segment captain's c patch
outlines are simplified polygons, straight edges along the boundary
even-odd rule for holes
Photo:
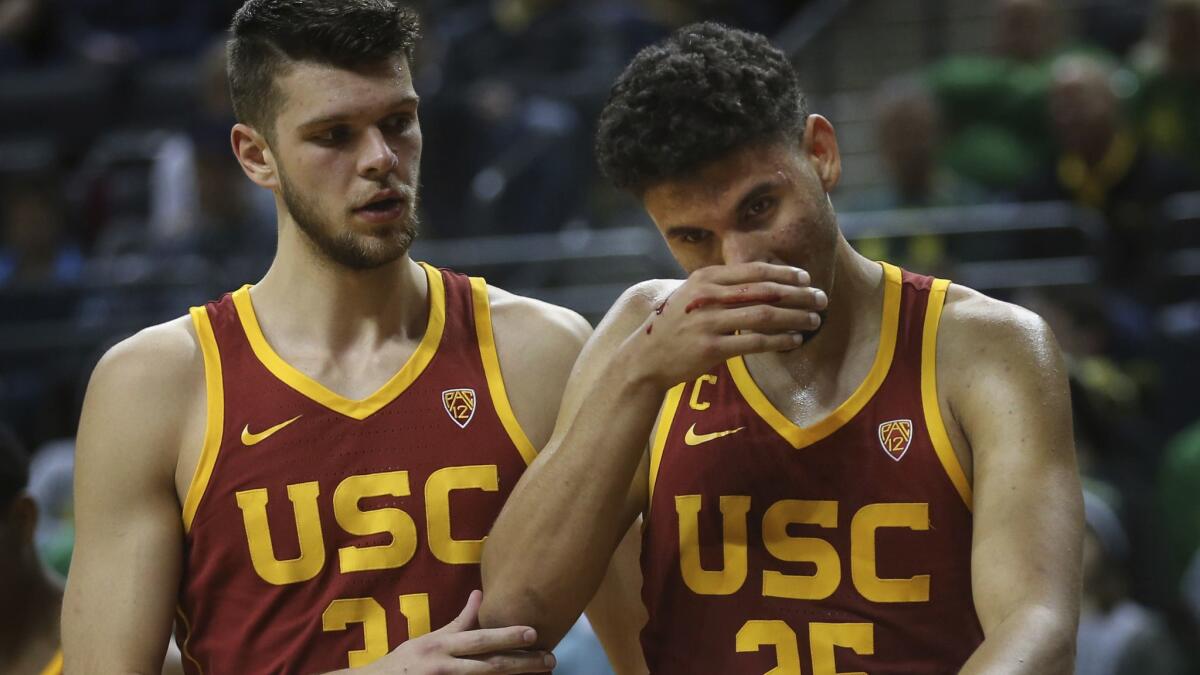
[[[881,445],[890,458],[898,462],[906,453],[911,443],[913,427],[911,420],[903,419],[884,422],[879,425],[878,434]]]

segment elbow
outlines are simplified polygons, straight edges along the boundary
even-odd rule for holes
[[[546,602],[535,589],[510,587],[506,588],[489,587],[485,582],[483,599],[479,611],[479,624],[481,628],[498,628],[512,626],[529,626],[537,632],[535,647],[549,649],[555,645],[548,643],[548,627],[542,619],[546,616]]]

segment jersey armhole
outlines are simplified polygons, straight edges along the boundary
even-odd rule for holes
[[[182,510],[182,516],[185,533],[189,531],[212,474],[218,455],[223,435],[224,399],[223,380],[219,352],[209,315],[204,307],[192,307],[190,313],[203,356],[206,394],[206,424],[202,450],[187,491]]]
[[[921,389],[922,405],[927,429],[935,452],[946,474],[969,511],[973,510],[973,497],[972,490],[948,436],[941,413],[937,388],[936,354],[938,329],[949,281],[944,279],[935,279],[928,297],[923,329],[921,363]]]
[[[650,512],[653,502],[654,489],[662,457],[677,410],[687,383],[683,382],[676,385],[669,390],[665,397],[655,424],[650,451],[650,464],[648,472],[648,495],[646,505],[646,516]]]
[[[537,452],[520,425],[511,407],[504,383],[494,339],[487,286],[485,280],[479,277],[470,277],[477,339],[489,392],[494,408],[510,438],[528,466],[536,459]]]

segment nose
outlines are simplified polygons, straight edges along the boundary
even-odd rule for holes
[[[721,241],[721,264],[729,265],[741,263],[765,261],[770,257],[769,250],[765,245],[759,233],[754,232],[732,231],[725,234]]]
[[[399,161],[396,151],[389,145],[385,136],[378,127],[372,127],[367,131],[359,163],[359,173],[365,178],[373,180],[380,180],[396,169]]]

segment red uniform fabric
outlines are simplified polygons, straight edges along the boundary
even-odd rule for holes
[[[969,487],[947,441],[936,405],[936,382],[931,382],[937,323],[947,283],[885,266],[885,298],[879,350],[870,374],[848,401],[816,425],[800,428],[785,418],[756,387],[741,359],[732,359],[710,374],[672,389],[663,407],[652,453],[650,506],[643,529],[643,599],[650,615],[641,640],[652,674],[701,673],[806,675],[955,673],[984,638],[971,596],[970,551],[972,528]]]
[[[426,267],[430,291],[430,319],[425,339],[405,367],[369,398],[354,402],[331,392],[282,361],[268,346],[254,318],[247,287],[191,312],[205,353],[209,398],[209,437],[184,509],[186,536],[177,633],[188,673],[316,673],[368,663],[408,639],[440,627],[457,615],[471,590],[480,588],[479,546],[533,451],[511,415],[496,361],[483,281]]]

